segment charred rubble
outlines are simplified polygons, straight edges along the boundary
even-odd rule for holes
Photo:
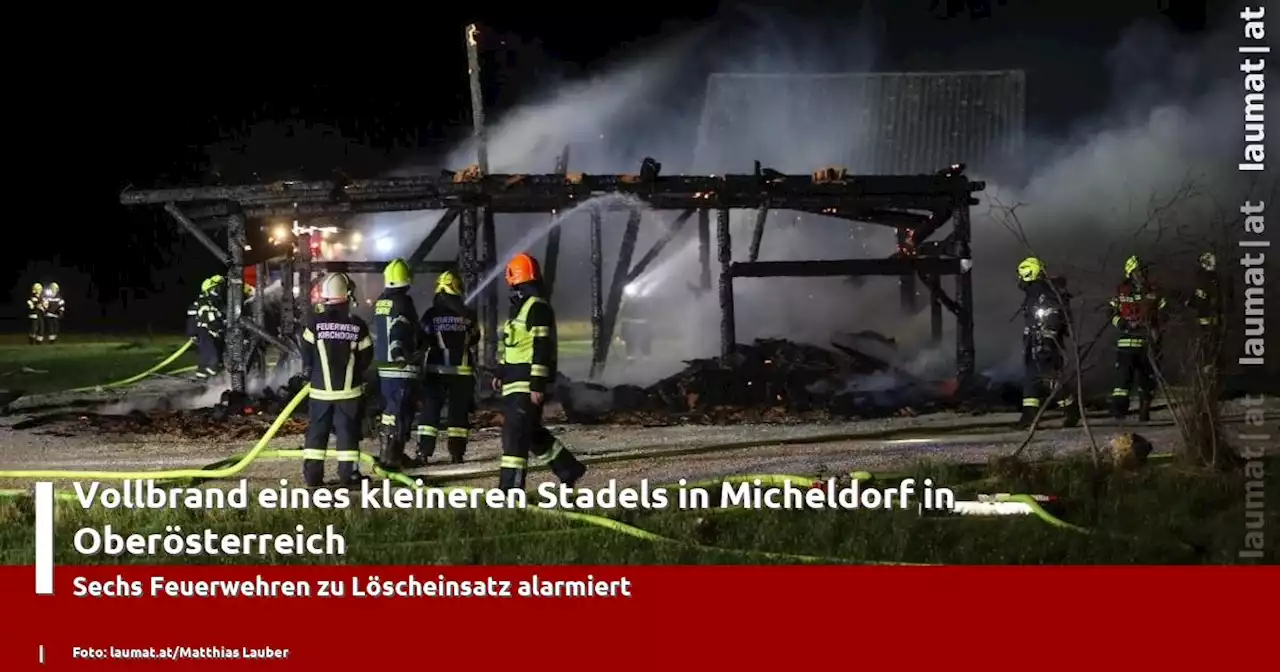
[[[805,423],[879,417],[910,416],[946,410],[979,413],[1010,409],[1019,393],[981,381],[977,389],[959,390],[954,379],[937,380],[915,375],[893,362],[891,357],[868,354],[865,350],[893,351],[897,344],[877,333],[859,333],[845,339],[862,347],[837,342],[826,348],[779,339],[764,339],[738,346],[732,368],[722,366],[719,359],[692,359],[682,371],[646,387],[626,385],[611,387],[561,378],[546,409],[548,422],[658,426],[678,424]],[[76,411],[36,417],[18,424],[15,429],[43,428],[54,433],[88,431],[116,434],[158,435],[197,440],[208,439],[251,441],[263,435],[305,383],[295,378],[282,388],[267,388],[255,396],[227,393],[215,407],[191,410],[160,409],[112,415]],[[502,417],[498,399],[482,397],[472,418],[476,429],[501,426]],[[375,381],[370,379],[372,394],[366,401],[366,436],[373,436],[381,406]],[[302,402],[281,428],[280,435],[299,435],[306,429],[306,402]]]

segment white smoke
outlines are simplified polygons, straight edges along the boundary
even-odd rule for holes
[[[1016,361],[1020,328],[1009,319],[1020,301],[1012,268],[1029,251],[1002,224],[1009,218],[992,207],[1014,205],[1033,248],[1054,271],[1069,274],[1076,294],[1096,302],[1118,279],[1118,263],[1134,252],[1160,258],[1173,253],[1170,230],[1204,226],[1220,203],[1234,201],[1233,153],[1239,131],[1239,98],[1232,72],[1209,69],[1214,42],[1188,45],[1153,26],[1141,25],[1128,32],[1112,52],[1110,80],[1096,83],[1117,93],[1108,110],[1078,125],[1068,138],[1031,136],[1029,170],[1001,185],[990,180],[982,205],[974,207],[974,278],[979,369],[998,371]],[[570,172],[634,173],[645,155],[662,162],[664,175],[691,171],[749,173],[748,165],[701,165],[695,153],[707,75],[713,72],[819,73],[868,71],[875,67],[877,21],[872,17],[854,26],[783,19],[756,10],[731,38],[716,37],[709,28],[615,67],[612,71],[564,87],[509,112],[490,127],[489,153],[492,172],[549,172],[563,146],[570,145]],[[930,347],[927,301],[915,315],[900,314],[896,278],[867,278],[855,283],[840,279],[744,279],[736,282],[736,332],[740,343],[759,337],[784,337],[823,345],[837,334],[873,328],[896,338],[903,352],[949,353],[955,340],[949,312],[940,351]],[[715,245],[711,245],[712,291],[699,294],[690,291],[700,280],[695,221],[690,221],[644,278],[651,284],[646,311],[659,335],[654,357],[637,366],[611,368],[607,382],[647,382],[678,369],[683,359],[716,355],[719,337]],[[785,102],[763,99],[734,110],[754,132],[737,140],[769,166],[787,172],[809,173],[839,155],[827,138],[848,136],[849,118],[798,119]],[[793,260],[886,256],[894,247],[890,229],[811,217],[797,223],[794,213],[772,212],[761,246],[763,260]],[[587,315],[588,239],[585,214],[564,223],[555,303],[563,321]],[[405,240],[420,241],[441,213],[371,215],[359,224],[365,232],[402,227]],[[498,250],[505,250],[547,222],[548,216],[499,216]],[[733,212],[731,225],[735,260],[747,257],[755,212]],[[633,264],[679,213],[646,213]],[[626,214],[606,218],[604,280],[608,286]],[[443,164],[457,170],[474,162],[474,149],[468,142],[449,154]],[[431,257],[445,260],[456,254],[456,235],[447,235]],[[1166,203],[1158,225],[1138,231],[1159,203]],[[1018,67],[1025,54],[1008,54],[1007,67]],[[983,179],[984,166],[970,166],[970,174]],[[1032,75],[1030,86],[1052,86]],[[528,250],[542,257],[540,241]]]

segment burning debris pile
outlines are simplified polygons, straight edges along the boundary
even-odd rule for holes
[[[750,345],[739,345],[735,367],[724,367],[715,359],[692,360],[683,371],[646,388],[623,386],[613,388],[581,383],[565,383],[556,389],[567,423],[668,424],[675,422],[727,423],[744,422],[811,422],[829,419],[918,414],[942,408],[954,398],[954,382],[930,382],[917,377],[886,361],[846,345],[832,344],[832,350],[780,339],[761,339]],[[881,342],[892,346],[892,341],[879,337]]]
[[[39,416],[15,425],[15,429],[34,429],[44,427],[53,433],[90,431],[101,434],[163,436],[190,440],[253,441],[261,437],[276,418],[276,414],[260,410],[246,414],[230,414],[222,406],[195,410],[136,412],[120,415],[81,413],[64,413]],[[296,416],[286,421],[279,434],[284,435],[303,433],[306,427],[305,417]]]

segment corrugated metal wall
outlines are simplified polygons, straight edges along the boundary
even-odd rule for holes
[[[908,73],[846,73],[815,75],[760,75],[714,74],[709,78],[695,160],[700,172],[748,172],[754,160],[787,173],[806,173],[825,165],[840,165],[860,174],[928,174],[955,162],[967,163],[971,173],[994,172],[1016,160],[1021,151],[1025,130],[1025,74],[1021,71],[988,72]]]

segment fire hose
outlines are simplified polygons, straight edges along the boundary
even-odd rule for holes
[[[27,479],[68,479],[121,480],[142,479],[192,484],[204,481],[234,477],[259,458],[301,458],[303,451],[267,449],[268,445],[297,408],[309,395],[311,387],[307,385],[294,396],[263,435],[247,453],[200,468],[130,472],[118,471],[34,470],[0,471],[0,478]],[[525,511],[572,521],[652,542],[678,545],[702,550],[808,563],[848,564],[849,560],[767,551],[716,547],[667,537],[605,516],[553,509],[532,508]],[[797,487],[814,487],[815,479],[801,476],[765,474],[761,475],[729,476],[707,483],[750,482],[759,479],[763,485],[782,485],[788,482]],[[1091,531],[1065,522],[1045,510],[1031,495],[1007,495],[1005,500],[1024,503],[1038,519],[1059,528],[1084,533]],[[369,466],[374,473],[406,487],[425,487],[414,477],[400,472],[381,469],[370,455],[361,452],[360,461]],[[882,474],[876,476],[864,471],[850,473],[851,479],[858,481],[883,480],[888,481],[901,480],[906,474]],[[710,448],[735,449],[746,447],[740,442],[721,446],[699,446],[700,452],[710,452]],[[30,496],[26,490],[0,490],[0,497],[17,497]],[[857,564],[915,565],[928,563],[863,562]],[[62,492],[55,495],[61,500],[75,499],[74,493]],[[445,486],[445,490],[474,490],[468,486]]]
[[[149,369],[133,376],[117,381],[72,389],[65,391],[74,393],[99,391],[105,389],[127,386],[158,373],[168,366],[182,355],[194,344],[194,340],[188,339],[174,352],[165,359]],[[179,373],[194,370],[195,366],[179,369],[169,373]]]

